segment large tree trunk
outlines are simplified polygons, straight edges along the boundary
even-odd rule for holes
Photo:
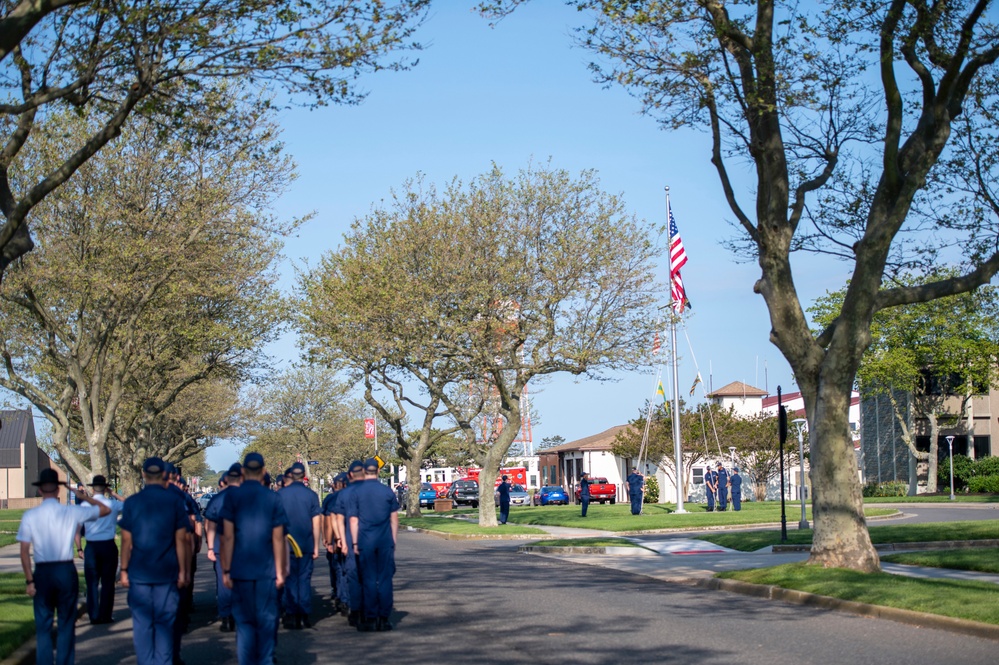
[[[810,438],[812,442],[811,477],[813,492],[814,538],[809,563],[829,567],[839,567],[871,572],[880,570],[879,558],[871,543],[863,510],[863,502],[852,438],[848,421],[849,391],[829,386],[821,380],[810,422]]]
[[[929,433],[930,443],[929,452],[927,458],[928,464],[927,493],[934,493],[938,491],[938,484],[937,480],[938,468],[938,454],[939,422],[936,412],[932,411],[928,411],[926,415],[929,423]]]
[[[422,456],[415,456],[405,462],[407,484],[409,488],[408,493],[406,511],[406,516],[416,518],[421,516],[419,497],[422,480],[420,474],[422,466]]]

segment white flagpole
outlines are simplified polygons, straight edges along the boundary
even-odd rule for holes
[[[676,335],[676,320],[677,316],[675,309],[671,314],[671,324],[670,329],[671,333],[673,384],[673,412],[672,416],[675,460],[675,476],[677,500],[677,506],[676,513],[681,514],[687,513],[684,507],[683,486],[683,471],[680,435],[680,418],[678,366]],[[672,260],[670,257],[670,309],[673,309],[672,268]],[[670,212],[669,186],[666,187],[667,222]],[[672,244],[671,236],[668,241]]]

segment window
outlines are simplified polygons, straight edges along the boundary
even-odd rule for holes
[[[980,459],[991,455],[991,449],[990,436],[986,435],[982,436],[974,436],[974,453],[975,459]]]
[[[556,465],[550,465],[550,474],[549,479],[552,484],[557,484],[557,469]]]
[[[538,485],[537,480],[537,476],[533,474],[529,476],[529,484],[531,487],[535,487]]]
[[[700,467],[696,467],[692,469],[693,477],[693,485],[699,485],[704,484],[704,468]]]

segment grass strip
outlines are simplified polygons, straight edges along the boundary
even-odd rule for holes
[[[864,573],[843,569],[829,569],[798,563],[765,568],[721,573],[718,577],[765,585],[771,585],[868,604],[904,609],[999,625],[999,585],[982,582],[919,579],[882,573]]]
[[[889,497],[864,497],[864,504],[892,503],[982,503],[986,504],[993,503],[999,503],[999,495],[993,494],[971,494],[967,495],[955,494],[955,501],[950,501],[949,494],[935,494],[931,495],[925,494],[913,496]]]
[[[20,573],[0,573],[0,660],[8,656],[35,633],[33,606],[33,601],[25,592],[24,575]]]
[[[887,562],[926,567],[932,567],[988,573],[999,574],[999,548],[976,548],[972,549],[941,550],[922,552],[897,553],[882,556],[881,560]]]
[[[629,540],[622,538],[607,538],[596,537],[592,538],[582,538],[548,539],[532,543],[532,545],[547,547],[623,547],[640,548],[642,547]]]
[[[581,517],[579,506],[518,507],[511,510],[510,521],[519,524],[585,528],[616,532],[645,531],[667,529],[698,529],[716,527],[775,523],[780,521],[780,502],[743,502],[741,511],[707,512],[702,504],[687,504],[688,514],[676,514],[674,504],[644,504],[642,515],[631,515],[630,505],[619,504],[609,505],[590,504],[587,517]],[[896,513],[896,509],[874,507],[864,510],[869,517]],[[810,517],[810,509],[806,512]]]
[[[869,530],[872,543],[878,544],[924,542],[935,542],[953,540],[982,540],[999,538],[999,520],[984,520],[941,523],[909,524],[870,526]],[[768,546],[782,544],[779,530],[718,533],[705,534],[699,538],[722,546],[746,552],[755,551]],[[787,544],[811,544],[813,531],[811,529],[799,530],[789,530]]]
[[[410,527],[450,534],[469,535],[485,535],[497,537],[505,535],[547,535],[542,529],[507,524],[496,527],[481,527],[476,523],[463,520],[434,517],[409,518],[400,516],[400,525],[404,527]]]

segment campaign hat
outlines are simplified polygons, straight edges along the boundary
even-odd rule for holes
[[[245,457],[243,463],[243,467],[252,471],[256,471],[264,467],[264,458],[260,453],[254,452],[250,452]]]
[[[48,485],[56,485],[60,484],[58,473],[55,469],[49,468],[40,470],[38,481],[31,483],[35,486]]]
[[[154,456],[146,459],[143,464],[142,470],[146,473],[154,474],[163,473],[167,467],[162,459]]]
[[[109,487],[106,477],[102,475],[94,475],[92,482],[87,485],[92,486],[90,487],[97,486]]]

